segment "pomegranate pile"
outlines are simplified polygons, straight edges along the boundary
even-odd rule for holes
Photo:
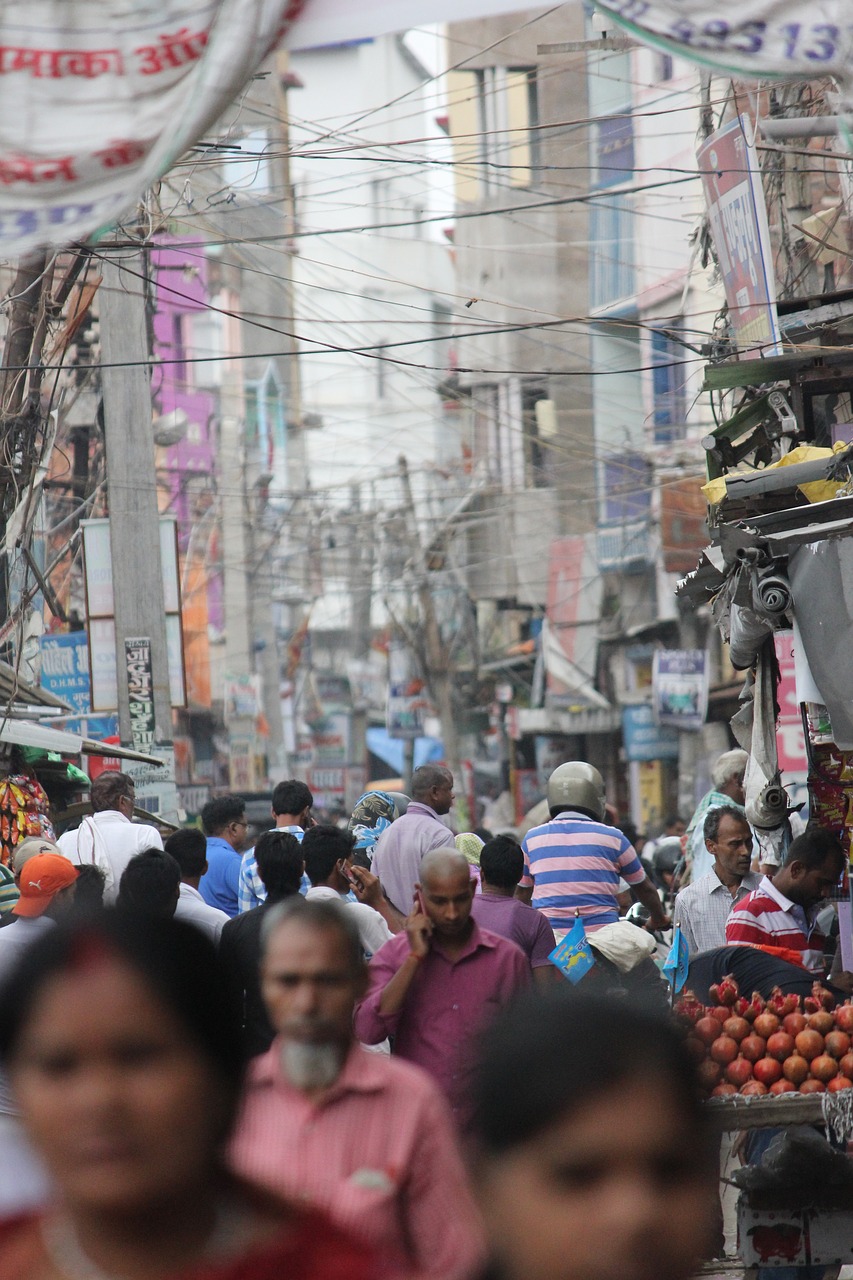
[[[853,1003],[836,1004],[833,994],[816,981],[811,994],[803,999],[775,988],[767,1000],[755,992],[749,1000],[740,994],[735,978],[728,976],[709,990],[713,1004],[705,1007],[688,990],[674,1006],[674,1016],[687,1030],[686,1045],[697,1066],[700,1085],[706,1097],[795,1093],[835,1092],[853,1088]]]

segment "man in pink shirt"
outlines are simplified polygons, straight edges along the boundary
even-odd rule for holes
[[[295,1201],[309,1202],[327,1212],[337,1223],[397,1256],[411,1272],[438,1280],[465,1280],[479,1271],[484,1257],[484,1243],[446,1102],[432,1081],[417,1066],[363,1049],[353,1038],[353,1007],[368,983],[357,925],[336,902],[299,899],[273,907],[265,923],[261,969],[262,991],[277,1036],[270,1050],[251,1064],[242,1112],[232,1142],[230,1157],[235,1172]]]
[[[371,870],[379,877],[389,901],[404,915],[410,910],[415,884],[419,880],[422,857],[432,850],[453,845],[453,835],[440,819],[450,813],[454,799],[453,774],[443,766],[426,764],[413,771],[411,786],[412,798],[405,813],[382,832],[375,845]]]
[[[373,956],[369,966],[370,986],[355,1012],[355,1035],[366,1044],[380,1043],[388,1036],[394,1036],[393,1052],[423,1068],[431,1074],[449,1098],[457,1122],[464,1127],[471,1111],[470,1080],[474,1065],[474,1043],[481,1028],[517,990],[531,983],[530,964],[521,949],[509,940],[478,926],[471,913],[475,889],[466,859],[452,847],[429,852],[422,860],[413,909],[406,921],[406,931],[396,935]]]

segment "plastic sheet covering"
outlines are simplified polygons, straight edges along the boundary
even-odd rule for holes
[[[285,35],[307,0],[5,0],[0,7],[0,260],[42,246],[58,247],[93,236],[134,210],[140,195],[216,122],[268,53]]]
[[[732,603],[729,617],[730,633],[730,661],[737,670],[744,670],[752,667],[763,644],[772,632],[772,627],[767,618],[759,616],[752,609]]]
[[[791,585],[798,630],[812,675],[830,716],[835,742],[843,751],[853,750],[853,683],[850,678],[849,656],[853,648],[853,538],[842,538],[806,544],[790,554],[788,575]]]

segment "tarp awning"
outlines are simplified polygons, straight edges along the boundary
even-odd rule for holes
[[[0,742],[65,754],[86,754],[135,760],[161,767],[163,763],[162,759],[113,744],[95,741],[61,730],[19,719],[7,718],[0,723]]]

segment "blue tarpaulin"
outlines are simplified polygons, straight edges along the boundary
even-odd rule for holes
[[[379,727],[367,728],[366,739],[369,751],[388,764],[397,775],[402,775],[404,767],[404,740],[390,737],[385,728]],[[444,746],[441,740],[431,737],[420,737],[415,740],[414,751],[414,768],[423,764],[444,759]]]

